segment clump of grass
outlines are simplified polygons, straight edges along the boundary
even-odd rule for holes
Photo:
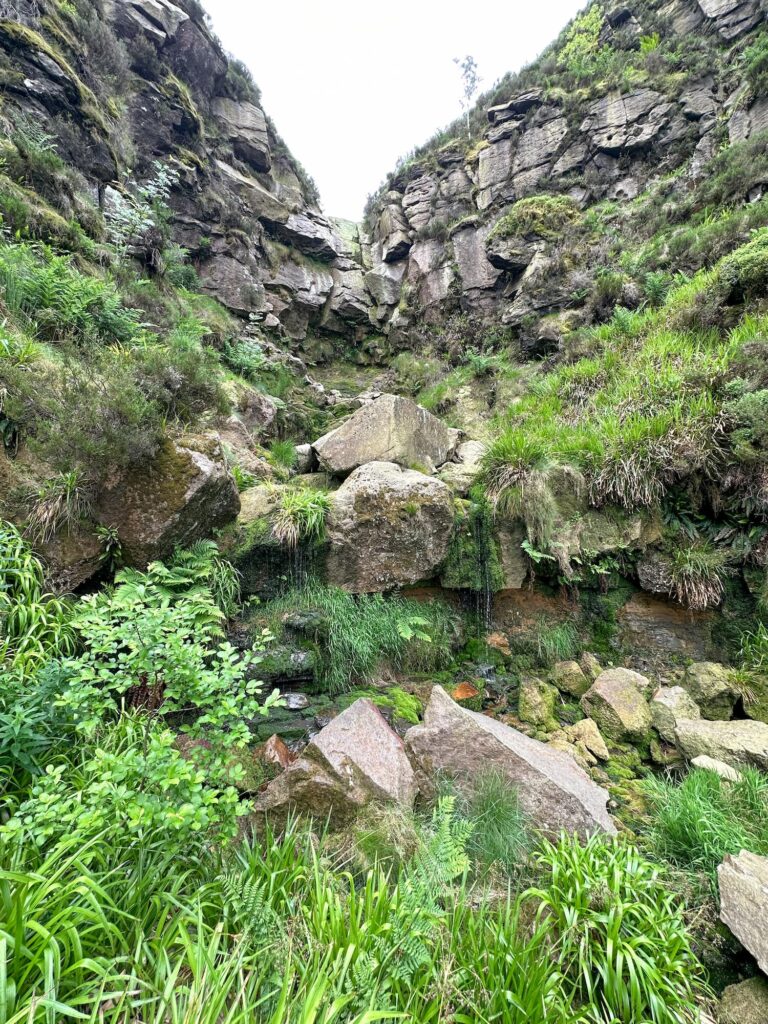
[[[729,552],[701,541],[688,546],[677,547],[672,556],[670,566],[670,588],[673,595],[680,603],[692,610],[702,610],[718,606],[722,601],[725,590],[725,580],[731,573]]]
[[[473,825],[467,844],[467,850],[479,874],[500,872],[509,879],[520,877],[533,846],[533,838],[530,821],[520,806],[517,790],[504,775],[492,768],[477,775],[472,781],[471,789],[467,795],[459,797],[459,812]]]
[[[348,689],[356,682],[371,680],[386,662],[393,667],[419,671],[433,670],[447,665],[450,661],[455,629],[455,618],[448,606],[439,601],[420,603],[402,597],[373,594],[352,595],[340,589],[312,581],[302,588],[290,591],[269,605],[267,609],[273,631],[281,629],[281,616],[285,611],[303,610],[320,612],[323,622],[316,638],[319,665],[316,675],[318,685],[324,690],[333,693]]]
[[[91,512],[91,492],[76,469],[60,474],[44,483],[31,498],[31,509],[27,519],[27,531],[30,536],[45,543],[63,529],[71,530],[77,527]]]
[[[500,219],[494,227],[488,238],[533,235],[545,238],[553,238],[568,224],[576,219],[579,213],[578,204],[570,197],[544,194],[520,199],[512,207],[510,212]]]
[[[295,443],[289,440],[275,440],[270,445],[268,458],[271,464],[275,466],[289,471],[294,469],[298,458]]]
[[[545,666],[550,666],[559,661],[570,660],[576,657],[581,649],[581,645],[577,629],[572,622],[567,621],[553,625],[544,618],[537,624],[536,637],[537,655],[540,663]]]
[[[300,490],[287,490],[281,493],[278,505],[272,514],[272,527],[275,536],[280,543],[290,548],[295,548],[300,544],[320,544],[324,538],[326,518],[331,506],[328,495],[316,489],[302,489]]]
[[[654,854],[686,870],[707,874],[714,883],[716,870],[726,854],[736,854],[743,848],[758,854],[768,854],[768,777],[754,768],[740,768],[741,780],[729,783],[715,773],[704,769],[693,769],[678,784],[671,778],[650,777],[644,781],[643,786],[651,804],[651,819],[646,831],[646,839]]]

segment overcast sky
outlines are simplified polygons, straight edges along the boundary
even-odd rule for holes
[[[472,54],[482,76],[481,91],[488,88],[508,70],[515,70],[534,59],[583,5],[585,0],[413,0],[271,0],[203,0],[224,47],[248,65],[262,91],[262,103],[289,147],[317,182],[325,211],[333,215],[359,220],[367,194],[374,191],[398,159],[460,114],[461,78],[452,58]]]

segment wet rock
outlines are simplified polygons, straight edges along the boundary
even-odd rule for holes
[[[765,924],[768,919],[768,859],[743,850],[737,856],[727,855],[718,869],[718,880],[720,895],[720,918],[754,958],[763,972],[768,974],[768,929]]]
[[[603,671],[581,699],[581,705],[586,715],[592,718],[605,736],[618,742],[641,743],[647,740],[651,724],[651,714],[646,695],[650,685],[646,677],[627,669],[619,668]]]
[[[406,735],[405,743],[416,772],[419,789],[427,797],[434,794],[438,776],[452,777],[460,790],[471,791],[472,781],[481,773],[492,769],[501,772],[517,789],[521,805],[535,826],[552,835],[564,828],[586,835],[601,830],[614,832],[615,828],[606,808],[608,796],[606,791],[595,785],[571,757],[551,748],[488,716],[459,707],[440,686],[435,686],[425,713],[424,725],[412,727]]]
[[[712,628],[716,620],[713,611],[693,612],[669,601],[657,599],[648,594],[636,593],[618,613],[619,635],[620,642],[644,657],[656,650],[666,653],[681,654],[699,660],[708,656],[712,647]]]
[[[687,668],[682,685],[699,707],[702,716],[707,719],[727,721],[731,718],[735,704],[739,696],[739,692],[733,685],[731,671],[725,666],[715,662],[697,662]]]
[[[373,801],[396,803],[408,808],[412,805],[416,790],[414,773],[399,737],[387,724],[380,711],[370,700],[361,699],[339,714],[314,737],[297,760],[278,776],[256,800],[254,809],[257,815],[265,814],[272,820],[283,822],[293,813],[312,815],[319,820],[329,819],[334,827],[342,826],[354,818],[358,811]]]
[[[591,681],[584,673],[578,662],[574,661],[561,661],[554,665],[550,673],[550,680],[560,691],[579,698],[585,694],[591,685]]]
[[[768,1020],[768,979],[756,976],[743,982],[726,986],[719,1004],[717,1018],[718,1024],[765,1024]]]
[[[702,720],[683,720],[678,722],[675,732],[676,743],[689,761],[704,755],[723,762],[734,768],[750,764],[768,771],[768,725],[753,720],[721,721]]]
[[[404,466],[418,466],[431,473],[436,466],[445,462],[449,447],[448,430],[444,423],[410,399],[390,394],[384,394],[359,409],[341,426],[315,441],[313,446],[321,466],[330,472],[339,475],[346,475],[356,468],[372,462],[392,462]]]
[[[326,561],[327,581],[355,593],[384,591],[432,578],[446,557],[454,524],[453,497],[448,487],[439,480],[389,462],[372,462],[357,469],[332,496],[332,508],[328,521],[329,550]]]
[[[675,743],[675,729],[679,721],[684,719],[691,720],[700,718],[701,714],[698,706],[686,690],[679,686],[673,687],[660,687],[654,693],[650,703],[652,723],[663,740],[671,743]]]

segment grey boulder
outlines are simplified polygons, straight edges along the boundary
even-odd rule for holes
[[[768,771],[768,725],[758,721],[748,720],[739,720],[728,722],[701,720],[683,720],[677,723],[675,734],[676,743],[687,759],[692,761],[703,754],[735,768],[749,764]]]
[[[768,974],[768,929],[765,924],[768,917],[768,858],[756,855],[743,849],[737,856],[727,855],[718,869],[718,880],[720,895],[720,918],[754,958],[763,972]]]
[[[422,725],[414,726],[406,733],[405,744],[415,770],[420,793],[428,797],[435,793],[438,778],[442,775],[452,778],[460,790],[469,791],[478,774],[491,770],[499,772],[517,789],[521,806],[536,827],[553,836],[563,829],[586,835],[602,830],[612,833],[616,830],[606,807],[609,793],[594,783],[569,755],[528,737],[502,722],[459,706],[440,686],[434,686]]]

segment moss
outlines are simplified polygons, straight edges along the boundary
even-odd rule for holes
[[[755,599],[750,593],[745,583],[739,577],[729,577],[724,580],[724,598],[722,604],[722,614],[718,616],[712,627],[712,641],[713,647],[724,653],[729,661],[738,663],[743,633],[757,629],[759,618]]]
[[[457,501],[454,532],[441,576],[441,584],[446,588],[468,590],[476,593],[495,592],[503,588],[504,578],[498,544],[492,534],[492,512],[486,502],[475,502]]]
[[[618,613],[636,590],[629,582],[619,577],[611,580],[613,585],[607,594],[584,589],[580,594],[580,603],[585,614],[584,623],[591,636],[591,641],[585,646],[601,660],[615,660],[620,650],[617,639],[618,631]]]
[[[172,101],[177,101],[188,115],[194,127],[194,134],[201,138],[204,133],[204,126],[202,118],[189,90],[188,86],[172,73],[169,73],[160,88],[164,95]]]
[[[573,199],[567,196],[549,195],[539,195],[522,199],[514,203],[510,212],[499,220],[489,235],[488,239],[534,235],[544,238],[554,239],[567,225],[575,220],[579,214],[578,206]]]
[[[56,64],[71,82],[78,96],[81,110],[84,116],[98,127],[105,135],[109,135],[109,127],[100,111],[98,102],[92,90],[85,85],[65,58],[39,34],[20,22],[1,20],[0,25],[0,40],[12,48],[18,47],[43,53]]]

